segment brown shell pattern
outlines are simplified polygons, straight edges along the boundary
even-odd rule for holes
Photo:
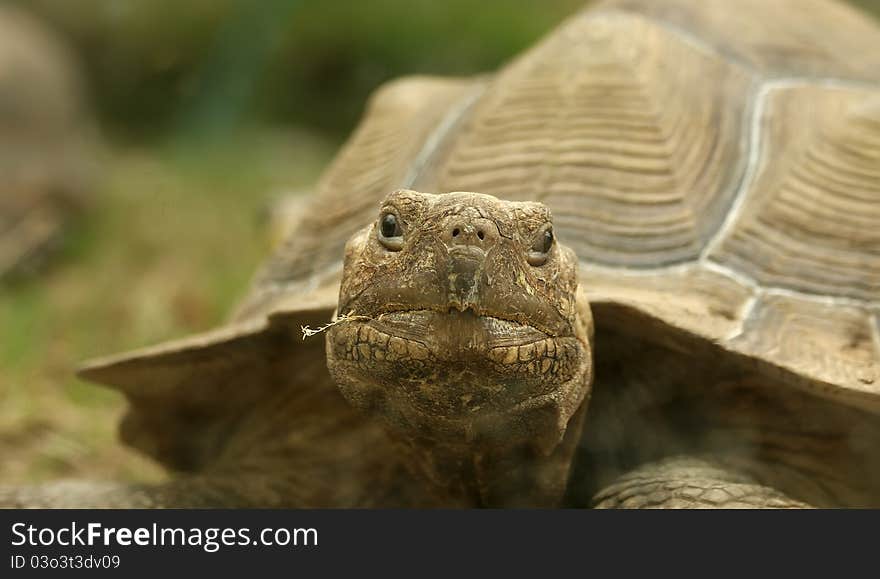
[[[582,260],[583,280],[601,321],[604,305],[640,312],[683,332],[710,340],[810,390],[880,410],[880,77],[880,27],[848,6],[823,0],[745,1],[618,0],[584,10],[492,78],[456,79],[412,78],[397,81],[378,91],[358,129],[325,175],[294,236],[266,265],[239,313],[239,320],[277,309],[278,298],[338,281],[343,244],[352,233],[373,219],[379,199],[399,186],[428,191],[476,191],[514,200],[539,199],[551,207],[560,240],[574,248]]]

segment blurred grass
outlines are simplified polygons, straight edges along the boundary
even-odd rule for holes
[[[260,259],[266,254],[268,241],[258,218],[273,193],[310,186],[330,155],[336,143],[302,132],[246,129],[213,143],[174,140],[152,148],[125,147],[112,151],[106,160],[108,175],[92,213],[69,234],[63,255],[42,276],[0,290],[0,451],[0,478],[5,484],[62,476],[150,479],[160,475],[157,467],[123,449],[115,440],[115,431],[124,403],[117,393],[77,381],[73,374],[76,363],[93,356],[104,355],[207,329],[221,322],[244,291]]]

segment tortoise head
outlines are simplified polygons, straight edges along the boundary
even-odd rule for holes
[[[357,233],[347,244],[338,310],[344,321],[331,327],[327,336],[328,367],[345,397],[354,405],[384,420],[394,435],[408,442],[449,447],[494,449],[528,445],[548,454],[559,443],[574,412],[581,406],[590,386],[592,323],[588,303],[578,291],[576,254],[555,239],[550,211],[541,203],[511,202],[476,193],[425,194],[402,189],[386,197],[374,222]]]

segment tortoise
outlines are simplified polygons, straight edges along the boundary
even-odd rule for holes
[[[50,248],[57,246],[70,219],[87,207],[90,190],[96,176],[95,129],[85,105],[84,92],[79,72],[68,51],[42,24],[26,13],[9,5],[0,7],[0,280],[12,278],[31,270],[43,262]]]
[[[120,433],[126,442],[178,473],[164,485],[61,483],[5,491],[5,504],[40,506],[468,507],[535,506],[784,508],[880,507],[880,27],[854,9],[828,0],[611,0],[586,8],[495,75],[470,78],[409,77],[389,83],[373,94],[361,123],[318,184],[283,245],[268,259],[228,324],[214,331],[86,364],[81,376],[119,389],[131,404]]]

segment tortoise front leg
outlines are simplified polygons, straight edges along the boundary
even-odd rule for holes
[[[812,508],[807,504],[794,499],[773,488],[761,485],[749,477],[731,470],[719,464],[703,458],[686,456],[678,456],[647,464],[622,476],[595,496],[593,505],[597,508],[661,508],[728,509],[741,508],[752,509],[775,508]]]

